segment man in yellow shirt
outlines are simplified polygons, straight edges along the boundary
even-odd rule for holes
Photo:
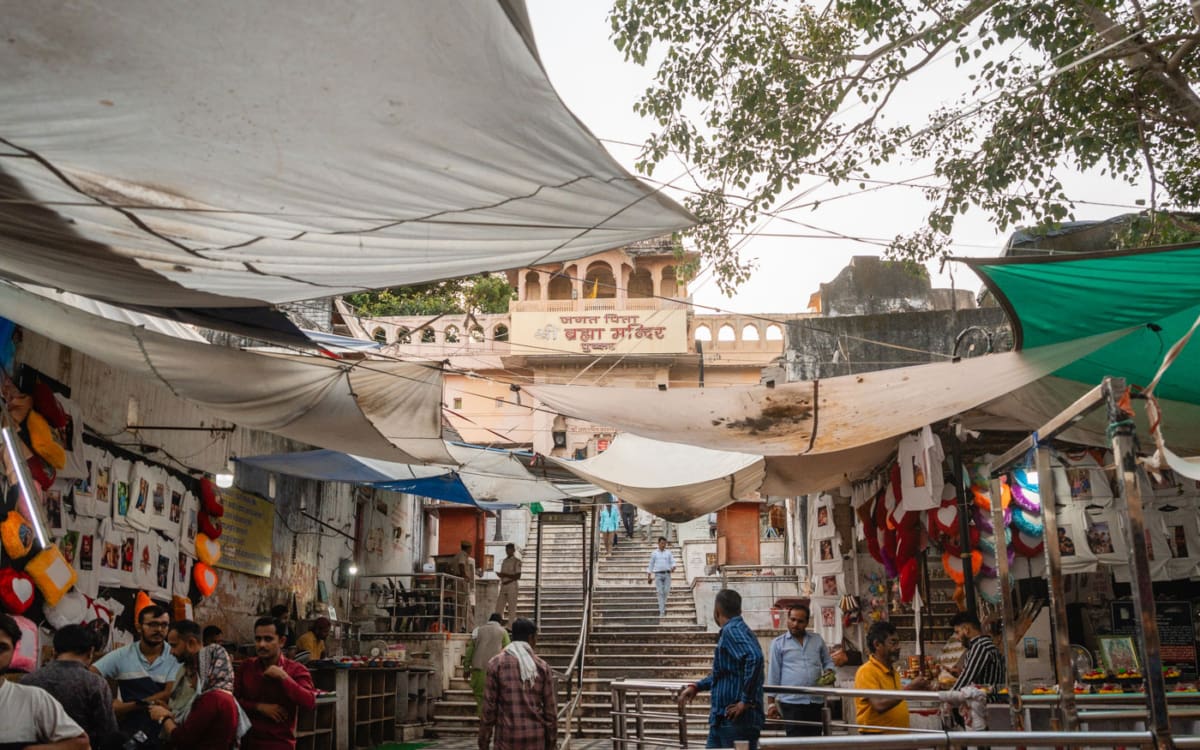
[[[331,631],[331,621],[325,617],[320,617],[315,620],[310,630],[299,637],[296,644],[298,660],[303,661],[300,657],[303,652],[308,652],[310,660],[319,660],[323,658],[326,647],[325,640]]]
[[[928,688],[928,683],[922,678],[914,679],[907,687],[902,687],[899,675],[894,666],[900,652],[900,640],[895,626],[888,622],[883,621],[872,624],[867,635],[867,646],[870,653],[869,660],[858,669],[855,679],[855,688],[869,690],[923,690]],[[857,724],[888,729],[859,729],[860,733],[874,733],[892,730],[904,731],[910,728],[910,720],[907,702],[898,698],[859,698],[855,699]]]

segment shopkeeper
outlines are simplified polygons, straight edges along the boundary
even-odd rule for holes
[[[319,617],[314,622],[311,629],[300,637],[296,643],[296,660],[302,662],[313,660],[319,660],[324,657],[326,646],[325,640],[331,631],[331,621],[325,617]]]

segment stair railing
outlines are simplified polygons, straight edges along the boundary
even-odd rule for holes
[[[579,715],[579,705],[582,699],[584,666],[592,620],[592,604],[598,557],[597,536],[597,516],[594,505],[589,515],[588,525],[591,529],[591,538],[589,547],[585,526],[585,556],[583,610],[581,620],[580,632],[574,653],[563,677],[567,683],[567,701],[558,713],[558,725],[564,727],[564,738],[559,750],[569,750],[572,738],[572,722],[576,722],[576,734],[582,737],[582,727]]]

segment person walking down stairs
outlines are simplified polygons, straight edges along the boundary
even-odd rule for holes
[[[656,587],[658,605],[660,618],[665,616],[667,603],[671,585],[671,573],[677,568],[672,552],[667,549],[667,539],[661,535],[658,539],[658,547],[652,552],[649,564],[647,568],[647,583],[653,582]]]
[[[605,558],[610,555],[616,542],[615,538],[621,522],[619,510],[615,500],[600,508],[598,521],[599,529],[603,537],[604,551]]]

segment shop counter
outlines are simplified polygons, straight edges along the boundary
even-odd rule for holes
[[[315,687],[329,694],[318,698],[318,705],[313,714],[312,726],[305,726],[306,736],[298,736],[298,750],[353,750],[357,748],[370,748],[408,736],[405,730],[411,731],[428,723],[432,716],[430,685],[433,669],[414,665],[353,667],[319,664],[310,667]]]

